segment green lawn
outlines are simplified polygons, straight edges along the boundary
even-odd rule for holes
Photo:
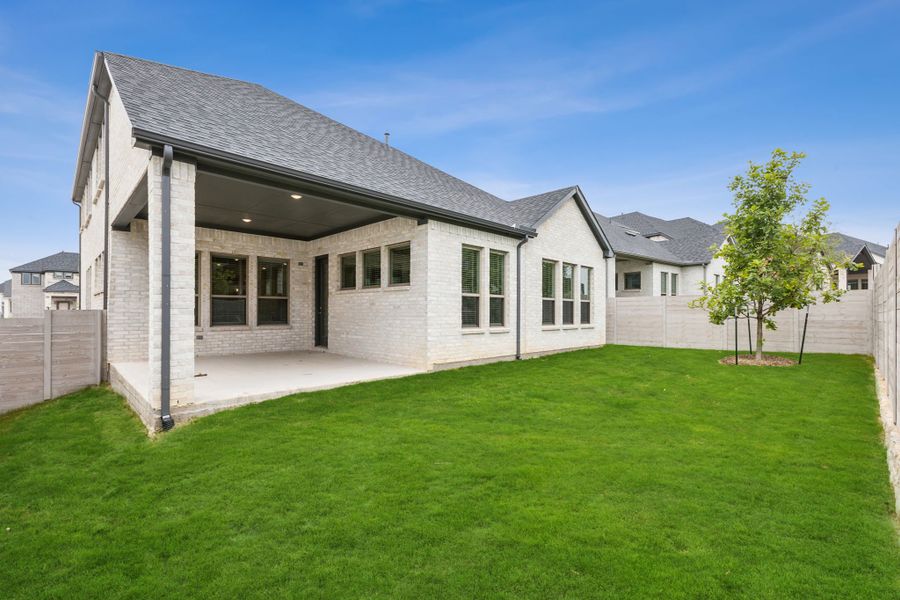
[[[730,367],[716,364],[721,352],[608,347],[516,363],[504,363],[293,396],[210,416],[151,440],[120,398],[105,389],[90,390],[0,418],[0,598],[133,597],[508,598],[593,597],[900,598],[900,555],[869,359],[857,356],[810,355],[799,368]]]

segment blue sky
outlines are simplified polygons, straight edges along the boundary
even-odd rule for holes
[[[669,218],[688,216],[714,221],[731,205],[726,183],[751,160],[763,161],[775,146],[809,153],[799,176],[812,184],[812,195],[830,199],[834,229],[883,243],[900,217],[900,118],[900,1],[698,2],[532,2],[510,3],[383,0],[316,3],[140,2],[6,2],[0,7],[0,220],[0,275],[15,265],[64,249],[77,250],[76,210],[70,200],[76,148],[93,50],[108,50],[258,82],[377,138],[390,130],[392,144],[436,166],[507,199],[578,183],[595,209],[609,215],[638,210]]]

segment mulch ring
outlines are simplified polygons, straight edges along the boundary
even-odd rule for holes
[[[764,366],[787,367],[796,365],[797,361],[786,357],[771,355],[763,355],[762,360],[757,360],[755,355],[739,355],[738,366],[748,365],[751,366]],[[720,360],[719,364],[731,365],[735,365],[735,358],[733,354]]]

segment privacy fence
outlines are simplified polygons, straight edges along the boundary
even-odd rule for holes
[[[615,344],[638,345],[683,348],[734,350],[736,335],[739,350],[746,351],[756,348],[756,324],[746,319],[730,320],[724,325],[711,325],[706,311],[688,306],[696,296],[609,298],[607,306],[607,342]],[[803,337],[804,322],[808,322],[804,351],[855,354],[871,354],[873,341],[873,290],[848,291],[839,302],[812,306],[808,312],[801,310],[788,310],[776,315],[777,330],[765,331],[764,346],[767,351],[799,352]]]
[[[0,319],[0,413],[26,406],[69,393],[100,382],[103,359],[102,333],[103,323],[103,311],[46,311],[43,317]]]
[[[874,336],[872,352],[880,375],[884,380],[887,397],[891,407],[892,414],[890,415],[893,425],[897,425],[900,420],[900,401],[898,389],[898,370],[900,370],[900,355],[898,337],[898,321],[900,321],[900,309],[897,304],[900,299],[900,267],[898,259],[900,252],[900,225],[894,231],[892,240],[884,264],[880,266],[875,278],[874,295]]]

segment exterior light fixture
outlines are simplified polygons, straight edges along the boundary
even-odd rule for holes
[[[302,198],[302,195],[297,193],[293,193],[289,196],[293,199],[298,200]]]
[[[248,218],[242,218],[242,220],[244,223],[248,223],[252,222],[252,219]]]

